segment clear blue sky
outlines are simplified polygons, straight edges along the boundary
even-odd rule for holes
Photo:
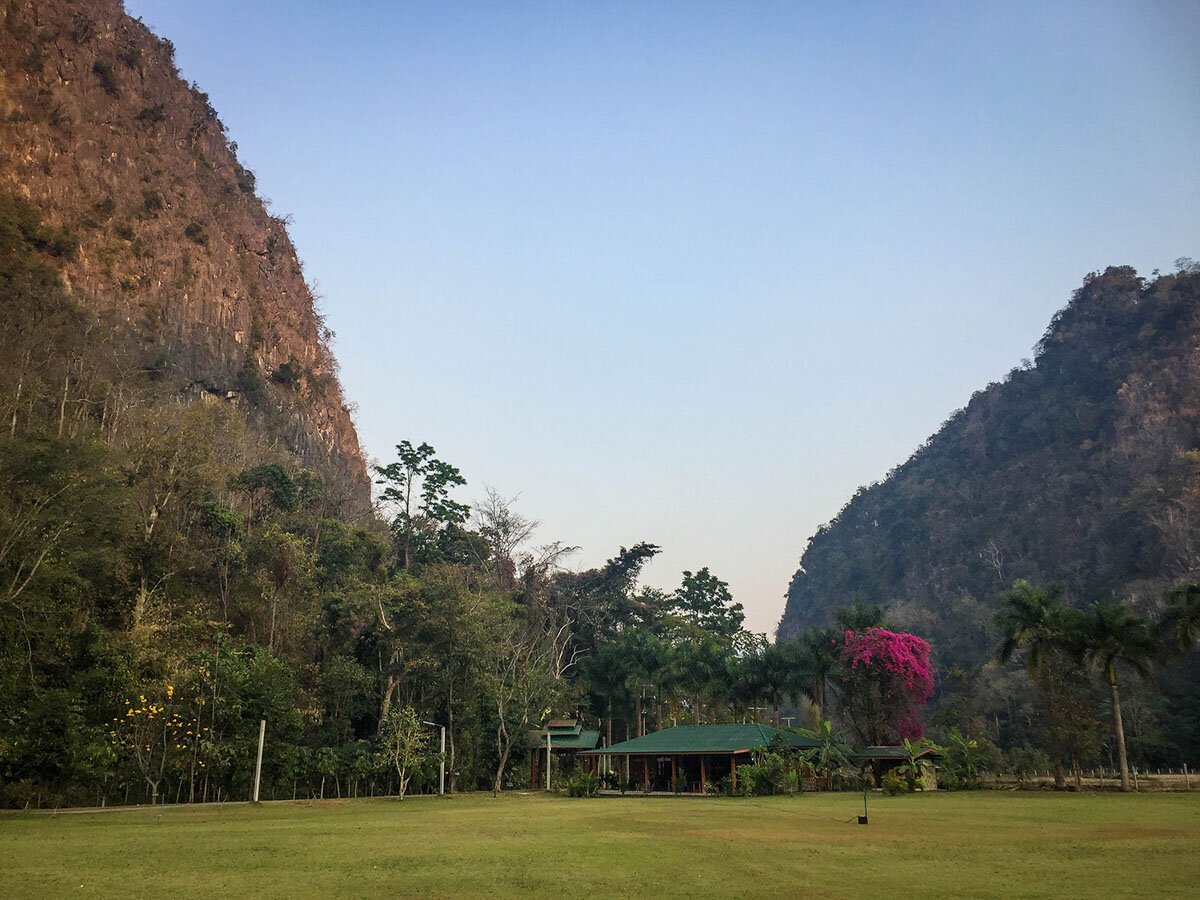
[[[386,462],[398,440],[429,441],[471,481],[464,500],[488,482],[543,524],[539,537],[581,545],[573,565],[594,565],[640,539],[664,546],[646,582],[670,588],[683,570],[706,566],[729,582],[755,630],[774,631],[786,586],[809,536],[856,491],[901,461],[974,391],[1021,362],[1086,272],[1113,264],[1170,270],[1176,257],[1200,253],[1200,2],[919,4],[679,3],[368,3],[127,0],[129,10],[176,44],[178,66],[210,96],[275,211],[294,215],[293,238],[323,301],[366,452]]]

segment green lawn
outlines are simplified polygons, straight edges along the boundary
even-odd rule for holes
[[[169,808],[158,818],[147,809],[89,813],[0,815],[0,897],[99,896],[541,896],[590,898],[641,896],[910,896],[1195,896],[1200,887],[1200,795],[1071,795],[983,792],[873,799],[868,827],[845,822],[859,811],[860,797],[808,794],[794,798],[737,799],[610,797],[587,800],[530,796],[389,799]]]

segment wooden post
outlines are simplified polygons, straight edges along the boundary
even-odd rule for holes
[[[731,784],[732,790],[735,794],[737,790],[737,770],[736,757],[732,753],[730,758],[731,764]]]
[[[671,776],[672,782],[671,786],[672,792],[676,792],[678,780],[677,767],[677,757],[672,754],[671,761]]]
[[[650,790],[649,758],[648,756],[643,756],[644,784],[646,792]]]
[[[1183,773],[1185,781],[1185,790],[1190,791],[1190,780],[1188,768],[1187,763],[1183,763]]]
[[[700,756],[700,775],[701,793],[707,795],[707,778],[705,761],[705,757],[702,753]]]
[[[254,781],[253,788],[253,802],[259,803],[262,760],[264,747],[266,719],[260,721],[260,733],[259,737]]]

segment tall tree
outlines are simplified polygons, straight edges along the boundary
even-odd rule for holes
[[[398,541],[400,569],[408,570],[411,565],[414,539],[444,526],[459,525],[466,521],[470,511],[468,506],[449,498],[450,489],[467,483],[457,468],[437,458],[433,447],[426,442],[415,447],[407,439],[396,446],[398,459],[386,466],[376,466],[377,483],[384,488],[380,495],[380,500],[395,510],[391,525]]]
[[[1144,677],[1149,677],[1151,664],[1159,649],[1149,622],[1132,611],[1126,603],[1100,603],[1090,608],[1082,618],[1078,638],[1078,646],[1084,657],[1098,667],[1104,675],[1111,692],[1114,730],[1116,738],[1123,791],[1131,790],[1128,761],[1119,690],[1118,664],[1129,667]]]
[[[840,641],[834,630],[810,626],[796,641],[798,649],[796,664],[804,681],[803,691],[814,706],[818,724],[828,713],[828,687],[830,680],[838,665]]]
[[[705,566],[696,572],[684,571],[682,583],[670,597],[670,611],[677,615],[696,630],[730,641],[741,632],[744,619],[743,605],[734,602],[727,583],[712,575]]]
[[[1061,789],[1065,781],[1062,766],[1063,747],[1057,719],[1064,691],[1061,681],[1063,670],[1062,662],[1067,654],[1074,626],[1072,611],[1062,602],[1066,591],[1061,584],[1053,584],[1045,588],[1036,587],[1026,580],[1018,580],[1000,598],[1001,607],[997,617],[997,624],[1001,631],[1001,643],[996,654],[1002,662],[1007,662],[1019,651],[1023,651],[1029,675],[1042,691],[1050,722],[1049,731],[1053,754],[1055,785]]]

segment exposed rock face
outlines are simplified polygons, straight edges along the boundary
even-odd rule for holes
[[[10,0],[0,7],[0,190],[24,196],[49,224],[69,227],[80,236],[80,253],[63,268],[74,296],[117,315],[144,338],[148,358],[156,358],[189,395],[221,397],[246,407],[251,422],[326,476],[351,513],[369,504],[369,480],[353,422],[345,405],[324,326],[282,219],[271,215],[254,192],[254,175],[242,167],[207,96],[181,79],[173,61],[173,47],[126,14],[119,0]]]

